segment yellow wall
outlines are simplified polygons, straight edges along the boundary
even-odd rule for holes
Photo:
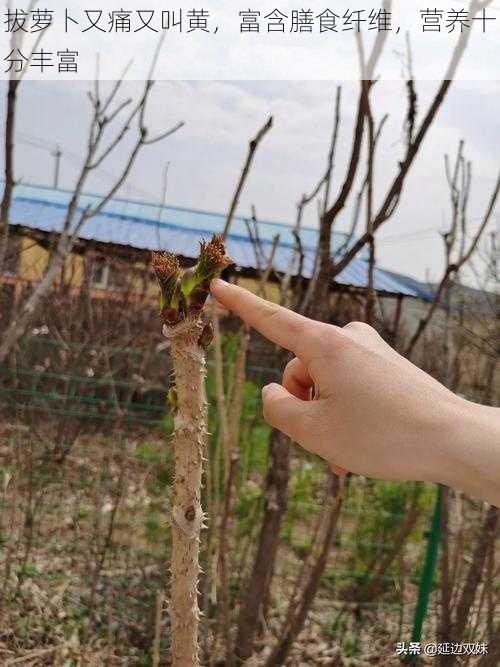
[[[47,265],[49,252],[29,237],[22,237],[22,242],[17,277],[31,281],[36,281],[40,279]],[[83,281],[84,273],[84,258],[79,254],[72,254],[65,260],[64,271],[64,278],[66,283],[74,287],[79,287]],[[279,286],[274,283],[270,283],[265,286],[263,297],[275,302],[279,301]],[[238,284],[252,291],[256,291],[258,286],[258,280],[239,276],[237,280]],[[132,285],[138,292],[142,292],[142,283],[138,276],[133,279]],[[156,296],[156,281],[151,280],[151,296]],[[134,266],[141,270],[144,265],[139,262],[134,262]],[[126,272],[126,262],[122,269]],[[118,263],[118,271],[122,268]]]
[[[46,267],[48,254],[44,249],[31,239],[26,237],[22,237],[21,249],[18,270],[18,276],[28,280],[38,280]]]
[[[18,277],[32,281],[36,281],[40,279],[47,265],[48,259],[48,251],[30,238],[26,237],[22,237],[20,256],[18,268]],[[80,285],[83,279],[83,258],[79,255],[75,254],[71,254],[66,260],[64,265],[65,279],[70,285],[76,287]]]

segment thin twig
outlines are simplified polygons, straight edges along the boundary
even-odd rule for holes
[[[270,130],[273,124],[273,117],[271,116],[261,128],[253,139],[249,143],[249,147],[246,161],[240,174],[240,176],[229,210],[222,235],[224,240],[226,239],[236,210],[239,203],[239,199],[249,173],[254,157],[256,151],[259,145],[265,136]]]

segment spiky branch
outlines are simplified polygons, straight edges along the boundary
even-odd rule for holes
[[[200,500],[204,443],[206,437],[207,421],[204,381],[205,377],[205,351],[211,341],[211,326],[203,316],[203,309],[208,295],[210,280],[231,263],[225,252],[222,237],[215,235],[210,242],[201,242],[198,262],[192,269],[182,270],[176,257],[169,254],[153,254],[153,266],[160,288],[160,315],[163,322],[163,333],[169,339],[175,377],[175,388],[168,393],[174,415],[174,432],[172,437],[175,465],[175,476],[173,485],[171,586],[170,609],[172,636],[172,659],[174,667],[197,667],[199,663],[198,628],[199,622],[198,591],[200,534],[203,522],[203,513]]]

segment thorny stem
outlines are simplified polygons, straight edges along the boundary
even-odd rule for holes
[[[205,350],[211,342],[212,334],[210,325],[204,321],[203,308],[208,295],[210,280],[232,262],[226,256],[222,238],[216,234],[209,243],[201,242],[199,260],[194,268],[182,271],[177,258],[171,255],[153,255],[153,265],[160,288],[160,312],[164,325],[164,334],[169,339],[175,378],[175,392],[169,392],[174,414],[174,432],[172,438],[174,452],[175,474],[173,486],[171,586],[170,607],[172,638],[172,664],[176,667],[198,667],[200,663],[198,639],[199,616],[198,595],[200,533],[203,526],[204,515],[201,505],[201,488],[204,446],[207,429],[207,414],[204,383],[205,375]]]
[[[195,667],[199,665],[198,642],[199,611],[198,604],[199,547],[203,516],[200,499],[204,440],[206,436],[206,407],[204,390],[205,364],[204,352],[197,343],[203,328],[201,320],[194,320],[187,329],[171,332],[171,352],[175,376],[177,402],[174,420],[175,428],[172,438],[175,466],[175,476],[173,486],[171,587],[170,610],[172,633],[172,664],[177,667]]]

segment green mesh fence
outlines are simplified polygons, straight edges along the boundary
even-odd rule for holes
[[[155,428],[161,426],[168,413],[166,398],[169,372],[167,352],[163,350],[151,354],[146,368],[140,367],[146,351],[131,347],[90,350],[76,342],[65,346],[75,358],[66,372],[60,368],[61,344],[45,336],[33,336],[26,344],[30,353],[17,356],[17,364],[0,365],[0,405],[21,417],[27,412],[56,419],[74,418],[97,424],[108,424],[118,421]],[[420,494],[421,514],[409,534],[398,556],[378,577],[379,594],[375,600],[362,598],[379,561],[389,553],[406,515],[406,508],[411,490],[409,485],[394,485],[353,479],[346,490],[337,533],[328,565],[323,576],[324,590],[344,605],[352,603],[367,610],[385,609],[400,616],[406,609],[406,625],[410,624],[413,611],[400,591],[412,587],[416,598],[420,576],[419,566],[425,546],[423,536],[432,508],[432,491],[423,486]],[[245,400],[243,436],[240,458],[244,471],[239,479],[235,515],[241,517],[242,539],[249,535],[254,542],[257,538],[262,507],[260,489],[256,491],[252,481],[254,473],[265,474],[268,431],[260,432],[260,386],[271,377],[277,377],[277,370],[252,364],[248,369],[250,391]],[[311,548],[311,530],[322,509],[314,497],[324,480],[324,466],[316,459],[294,448],[288,507],[281,533],[291,568],[295,569]],[[104,357],[109,360],[109,369],[91,360]],[[211,433],[216,433],[216,417],[213,413]],[[209,393],[211,362],[209,358]],[[18,363],[24,357],[29,363]]]

